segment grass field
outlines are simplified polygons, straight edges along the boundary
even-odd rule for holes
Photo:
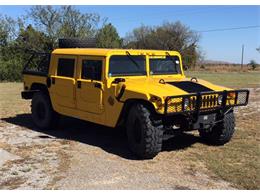
[[[186,76],[195,76],[212,82],[216,84],[239,88],[255,88],[250,91],[250,98],[248,106],[236,110],[236,131],[232,140],[224,146],[216,147],[212,146],[208,146],[200,142],[197,142],[184,149],[180,149],[180,154],[185,164],[190,164],[191,169],[197,164],[201,163],[205,164],[207,168],[220,178],[232,183],[236,188],[243,189],[260,189],[260,136],[259,132],[260,126],[259,122],[260,110],[260,79],[259,72],[249,73],[223,73],[191,72],[187,72]],[[20,92],[22,88],[22,83],[0,83],[0,118],[4,118],[14,116],[18,114],[27,113],[30,111],[29,102],[20,99]],[[3,125],[0,120],[0,126]]]
[[[260,87],[260,73],[259,71],[247,72],[209,72],[205,71],[201,72],[197,71],[188,71],[184,73],[186,74],[186,76],[199,78],[212,82],[212,83],[230,87],[234,87],[247,88]]]
[[[247,107],[239,109],[236,115],[236,124],[237,130],[231,142],[222,147],[210,147],[206,148],[201,145],[196,145],[194,151],[194,158],[197,159],[197,154],[199,153],[200,158],[206,163],[207,167],[213,171],[222,178],[235,184],[237,188],[246,189],[260,189],[260,135],[259,131],[260,127],[259,119],[260,113],[259,109],[260,103],[260,91],[258,90],[252,94],[251,90],[249,105]],[[236,88],[260,88],[260,72],[205,72],[191,71],[186,73],[186,76],[200,78],[211,82],[215,84]]]

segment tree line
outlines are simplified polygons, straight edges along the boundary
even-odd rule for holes
[[[8,16],[0,15],[0,81],[20,81],[23,67],[29,57],[31,52],[49,52],[58,47],[58,38],[96,38],[97,47],[102,48],[121,48],[144,49],[176,50],[182,53],[184,64],[189,66],[194,67],[200,55],[198,47],[200,36],[194,31],[180,22],[166,22],[157,26],[147,26],[143,25],[134,29],[124,37],[120,37],[116,29],[112,24],[107,22],[107,18],[101,18],[99,14],[95,13],[84,13],[72,6],[63,6],[59,7],[47,6],[34,6],[27,10],[28,13],[16,19]]]

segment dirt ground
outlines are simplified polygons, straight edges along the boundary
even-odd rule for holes
[[[30,114],[30,101],[20,100],[19,93],[23,84],[0,84],[0,109],[0,161],[0,189],[224,189],[247,188],[232,182],[218,174],[216,170],[210,166],[208,159],[204,159],[202,156],[215,151],[220,150],[220,154],[224,154],[229,145],[217,148],[203,144],[197,134],[186,134],[164,142],[163,151],[152,160],[137,160],[128,149],[125,134],[118,130],[96,125],[75,119],[63,117],[58,128],[45,132],[38,129],[33,125]],[[243,120],[248,115],[253,116],[252,120],[259,124],[260,102],[260,89],[251,89],[250,103],[247,107],[236,110],[237,119],[239,126],[237,132],[242,128]],[[257,187],[259,180],[259,166],[252,168],[256,175],[255,182]],[[221,159],[210,158],[213,164],[219,164]],[[254,134],[255,139],[259,150],[259,134]],[[255,160],[259,162],[258,152]]]

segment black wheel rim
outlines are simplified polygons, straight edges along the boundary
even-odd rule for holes
[[[36,109],[37,117],[41,120],[43,120],[44,119],[46,114],[46,110],[44,104],[41,102],[40,101],[37,105]]]
[[[142,134],[141,133],[141,127],[140,129],[141,124],[139,120],[140,119],[136,119],[134,122],[133,131],[134,139],[137,144],[139,144],[141,141]]]

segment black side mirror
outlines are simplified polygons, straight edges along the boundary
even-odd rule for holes
[[[117,84],[121,82],[125,82],[125,79],[123,78],[115,78],[113,82],[111,82]]]

